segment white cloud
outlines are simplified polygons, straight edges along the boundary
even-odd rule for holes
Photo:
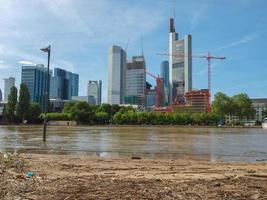
[[[51,68],[60,67],[80,74],[80,79],[85,80],[90,79],[98,74],[98,78],[106,82],[107,54],[108,45],[117,44],[125,47],[129,38],[132,43],[139,42],[141,35],[145,37],[157,28],[166,18],[165,0],[153,1],[142,0],[129,2],[130,1],[118,0],[114,1],[108,0],[87,1],[83,0],[29,0],[25,1],[17,0],[8,1],[4,0],[0,0],[0,25],[1,29],[0,34],[0,59],[8,60],[13,64],[9,66],[17,67],[21,64],[28,64],[33,63],[46,65],[47,61],[47,55],[40,52],[40,48],[48,44],[52,44],[51,61]],[[97,67],[99,72],[88,73],[87,66]],[[1,68],[7,67],[7,64],[2,64]],[[98,63],[98,58],[102,60]]]
[[[217,51],[229,48],[235,46],[237,46],[243,44],[248,43],[255,40],[259,37],[257,34],[250,34],[252,35],[248,35],[244,36],[241,38],[228,44],[224,45],[213,50],[213,51]]]
[[[23,61],[18,61],[19,64],[26,65],[35,65],[37,64],[30,61],[25,61],[21,60]]]

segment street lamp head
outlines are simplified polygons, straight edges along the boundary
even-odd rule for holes
[[[43,48],[39,49],[44,52],[50,52],[50,44],[48,47]]]

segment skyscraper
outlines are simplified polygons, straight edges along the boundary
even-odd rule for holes
[[[167,103],[169,99],[168,97],[169,95],[169,62],[165,60],[165,61],[162,62],[160,66],[160,78],[164,79],[163,80],[164,91],[165,97],[165,103]]]
[[[165,61],[162,62],[160,66],[160,78],[163,78],[164,87],[168,87],[169,85],[169,62],[165,60]]]
[[[121,47],[113,45],[109,50],[108,62],[109,66],[108,73],[108,103],[111,104],[122,104],[124,103],[125,91],[126,66],[127,67],[126,61],[126,57],[127,57],[126,53]]]
[[[97,105],[101,105],[101,96],[102,86],[102,82],[101,80],[97,81],[95,81],[89,80],[87,88],[87,96],[93,96],[95,99]]]
[[[47,72],[47,68],[45,68],[41,63],[40,65],[32,66],[22,66],[21,81],[21,83],[25,83],[28,88],[30,95],[30,97],[31,101],[39,103],[42,109],[43,110],[44,110],[45,104],[45,88]]]
[[[50,90],[50,98],[67,100],[71,100],[71,97],[74,96],[78,96],[79,79],[79,75],[59,68],[55,68],[54,71],[54,75],[55,76],[51,77]]]
[[[127,63],[126,78],[126,90],[125,103],[128,104],[142,105],[145,106],[146,102],[145,98],[146,92],[146,77],[145,66],[146,68],[144,56],[133,56],[132,61]]]
[[[15,86],[15,78],[11,77],[4,79],[4,101],[8,101],[8,96],[12,87]]]
[[[184,97],[185,93],[192,90],[192,57],[191,42],[192,38],[191,35],[186,35],[184,39],[179,40],[178,34],[175,30],[174,22],[173,18],[170,19],[169,42],[169,73],[170,91],[169,95],[170,99],[169,104],[171,104],[174,100],[176,104],[177,103],[184,102],[185,98]]]

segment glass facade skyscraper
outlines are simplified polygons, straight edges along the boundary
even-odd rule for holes
[[[42,109],[43,110],[44,110],[45,104],[45,88],[47,72],[47,68],[46,68],[42,65],[37,65],[35,66],[22,66],[21,81],[21,83],[25,83],[27,85],[30,95],[30,97],[31,101],[39,103]]]
[[[162,62],[160,66],[160,78],[164,79],[163,80],[163,82],[165,97],[165,103],[167,103],[169,98],[168,99],[169,93],[169,62],[165,60],[165,61]]]
[[[55,68],[54,71],[54,75],[51,79],[50,88],[50,98],[56,99],[71,100],[71,97],[74,96],[78,96],[79,80],[79,75],[59,68]]]
[[[126,78],[126,83],[125,100],[125,104],[127,104],[140,105],[145,106],[146,102],[145,100],[146,96],[146,79],[145,66],[146,68],[145,60],[144,56],[134,56],[133,58],[132,56],[132,61],[127,63]]]
[[[101,80],[97,81],[89,80],[87,87],[87,96],[93,96],[95,100],[97,105],[101,105],[101,100],[102,86],[102,82]]]
[[[167,61],[163,61],[160,66],[160,78],[162,78],[164,83],[164,87],[168,87],[169,85],[169,62]]]

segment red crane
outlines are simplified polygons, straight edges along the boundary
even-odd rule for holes
[[[218,59],[222,60],[226,59],[226,57],[212,56],[209,51],[208,54],[209,55],[193,55],[189,56],[181,54],[175,54],[161,53],[157,54],[160,55],[168,56],[179,57],[186,57],[199,58],[203,58],[207,60],[208,62],[208,85],[209,95],[210,93],[209,99],[208,112],[212,111],[211,110],[211,96],[210,98],[211,94],[211,60],[214,59]]]
[[[147,74],[153,78],[156,79],[156,107],[160,107],[161,105],[161,95],[162,91],[163,83],[162,79],[158,76],[160,75],[157,76],[149,72],[145,69],[146,74]]]

